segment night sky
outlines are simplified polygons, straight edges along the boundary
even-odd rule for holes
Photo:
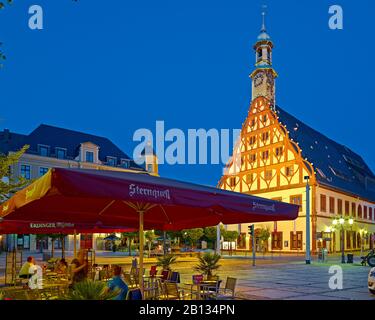
[[[374,171],[375,164],[374,128],[375,108],[373,95],[375,91],[374,36],[375,4],[374,0],[339,0],[335,1],[315,0],[246,0],[183,0],[102,1],[96,0],[80,0],[76,3],[70,0],[14,0],[14,4],[0,11],[0,41],[7,59],[0,73],[0,131],[7,127],[12,131],[26,134],[42,123],[48,124],[108,137],[131,156],[136,143],[132,141],[133,132],[140,128],[148,128],[154,131],[156,120],[164,120],[166,129],[179,128],[186,132],[190,128],[239,129],[246,117],[250,102],[251,84],[248,76],[254,68],[254,54],[252,48],[261,27],[261,5],[268,4],[267,29],[275,44],[273,55],[274,66],[279,75],[277,82],[277,102],[282,108],[322,133],[359,153]],[[162,176],[211,185],[216,185],[222,173],[222,165],[162,165],[159,170]],[[28,28],[28,7],[33,4],[40,4],[44,10],[44,30],[32,30]],[[344,30],[330,30],[328,26],[328,9],[331,4],[341,5],[344,10]]]

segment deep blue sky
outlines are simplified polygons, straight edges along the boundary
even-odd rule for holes
[[[267,28],[275,43],[274,66],[280,75],[277,81],[277,102],[283,108],[322,133],[360,153],[374,171],[375,165],[374,126],[375,108],[373,95],[375,91],[374,36],[375,1],[371,0],[337,0],[333,1],[317,0],[234,0],[168,0],[118,1],[81,0],[77,3],[67,0],[15,0],[13,5],[0,12],[0,41],[8,58],[4,67],[0,72],[0,129],[7,128],[14,132],[28,133],[41,123],[54,125],[108,137],[131,155],[135,145],[132,141],[133,132],[140,127],[154,129],[156,120],[164,120],[167,128],[219,128],[239,128],[246,117],[250,99],[250,81],[247,75],[253,70],[254,56],[252,48],[260,29],[260,8],[263,3],[268,4]],[[161,175],[215,186],[222,172],[222,166],[164,166],[160,168]],[[41,4],[44,10],[44,31],[33,31],[28,28],[28,9],[31,4]],[[328,7],[333,4],[343,5],[344,13],[344,31],[333,31],[328,28]]]

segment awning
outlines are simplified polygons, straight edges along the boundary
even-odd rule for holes
[[[24,189],[15,194],[12,198],[0,206],[0,215],[3,219],[26,221],[79,223],[91,226],[96,225],[113,226],[135,228],[139,228],[139,217],[137,212],[144,211],[144,229],[173,230],[216,225],[221,222],[227,224],[247,223],[296,219],[298,214],[298,206],[257,197],[184,182],[137,173],[106,171],[82,169],[65,169],[55,168]]]

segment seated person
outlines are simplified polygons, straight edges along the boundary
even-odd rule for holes
[[[113,300],[125,300],[128,292],[128,287],[121,277],[122,270],[120,266],[116,265],[113,268],[113,275],[112,279],[108,282],[108,289],[111,291],[115,291],[113,290],[119,289],[120,291],[119,295],[114,298]]]
[[[42,289],[43,287],[43,271],[41,267],[38,265],[34,264],[30,267],[30,271],[29,271],[32,276],[30,278],[28,282],[28,285],[30,289]]]
[[[68,265],[65,259],[63,257],[57,264],[55,270],[56,272],[61,274],[65,274],[67,273]]]
[[[21,268],[19,273],[19,277],[23,279],[28,279],[34,274],[30,273],[30,268],[35,265],[35,262],[34,257],[30,256],[29,256],[26,261]]]

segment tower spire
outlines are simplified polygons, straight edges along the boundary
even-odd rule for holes
[[[262,8],[262,25],[261,32],[266,32],[265,19],[267,6],[265,5],[263,5]]]

